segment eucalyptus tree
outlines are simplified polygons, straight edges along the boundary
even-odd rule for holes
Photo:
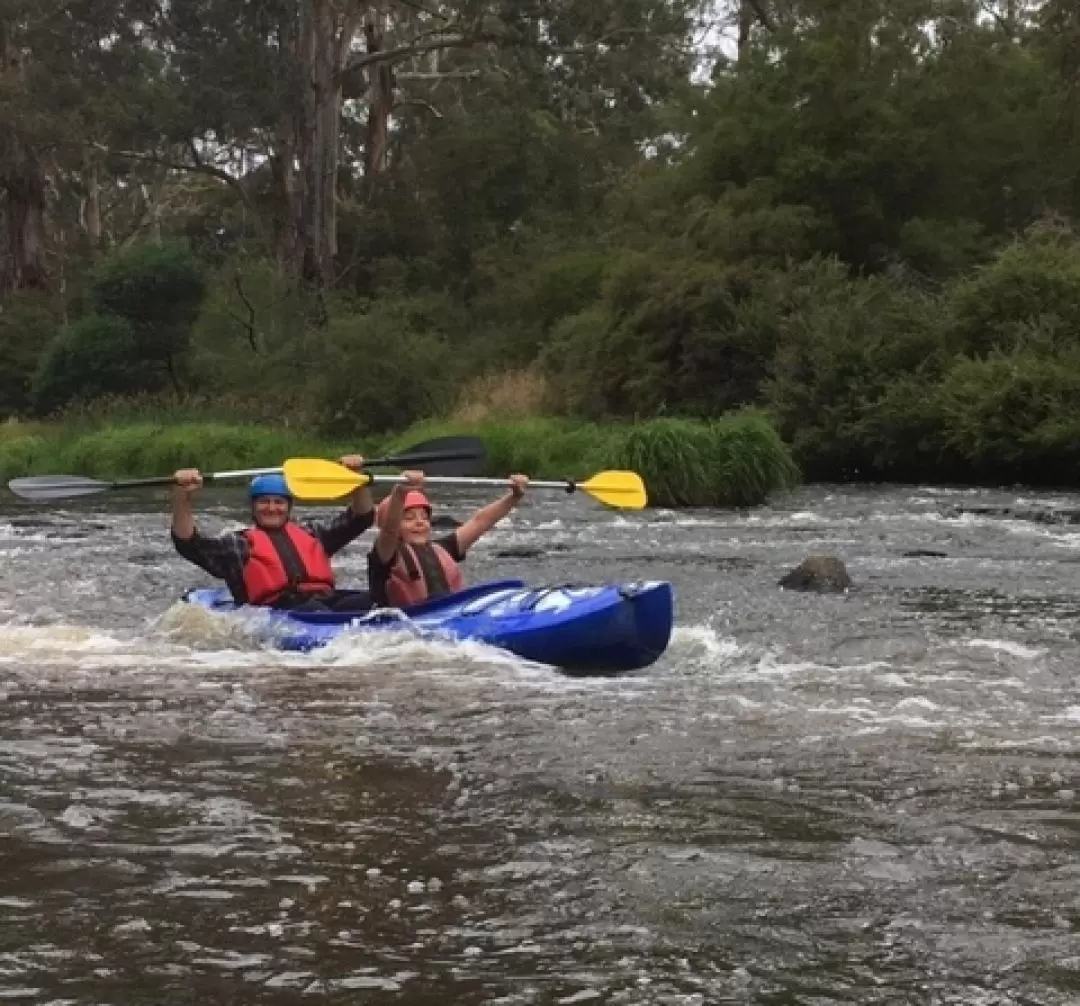
[[[581,131],[613,131],[632,141],[640,140],[643,114],[677,78],[685,79],[689,56],[688,36],[694,4],[686,0],[512,0],[505,2],[398,0],[257,0],[188,0],[160,17],[158,42],[167,59],[176,104],[162,122],[160,147],[153,154],[160,162],[193,171],[224,174],[241,199],[268,210],[276,257],[283,270],[324,287],[336,280],[340,202],[343,185],[363,203],[372,198],[379,178],[407,156],[400,143],[447,118],[470,114],[482,96],[525,103],[515,110],[526,116],[538,110]]]
[[[144,40],[158,9],[155,0],[4,0],[0,7],[0,192],[2,196],[4,259],[0,289],[46,288],[62,262],[61,246],[75,236],[84,236],[92,247],[101,241],[102,219],[100,184],[101,149],[131,130],[131,108],[145,102],[145,79],[153,57]],[[72,211],[67,219],[50,219],[50,214],[66,206]]]

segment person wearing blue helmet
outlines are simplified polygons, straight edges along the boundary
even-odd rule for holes
[[[178,553],[212,575],[225,581],[237,603],[307,611],[365,611],[371,607],[369,591],[338,590],[329,558],[374,524],[374,504],[368,485],[354,491],[345,510],[325,521],[293,521],[292,514],[293,496],[282,474],[263,474],[252,479],[248,490],[254,526],[241,531],[229,532],[213,537],[199,533],[194,520],[193,495],[204,484],[199,469],[180,469],[174,475],[171,537]],[[341,464],[354,470],[362,468],[363,458],[355,454],[340,458]]]

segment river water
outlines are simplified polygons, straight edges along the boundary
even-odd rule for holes
[[[97,1006],[391,1002],[422,1004],[1056,1004],[1080,1002],[1080,527],[994,510],[1049,511],[1080,507],[1077,495],[930,488],[811,486],[757,510],[611,513],[586,500],[538,493],[469,557],[469,580],[518,575],[538,584],[663,577],[676,584],[677,626],[669,652],[653,667],[616,680],[574,680],[482,647],[419,642],[402,635],[345,638],[315,655],[269,653],[229,620],[175,604],[182,587],[210,582],[170,551],[164,498],[147,492],[42,508],[0,498],[0,1001]],[[855,582],[846,595],[781,592],[778,577],[809,554],[839,555]],[[242,497],[225,491],[200,500],[207,531],[240,525]],[[366,540],[338,558],[342,580],[360,578]],[[479,497],[446,497],[446,510],[462,516]]]

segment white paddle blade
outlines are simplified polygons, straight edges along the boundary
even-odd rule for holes
[[[112,483],[79,476],[55,476],[28,477],[12,479],[8,483],[8,487],[12,493],[25,499],[36,501],[46,501],[90,495],[111,489]]]

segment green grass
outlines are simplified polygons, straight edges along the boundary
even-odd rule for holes
[[[520,471],[538,479],[585,478],[607,468],[629,468],[643,475],[652,505],[744,507],[762,503],[770,493],[796,485],[798,472],[787,449],[765,417],[748,411],[712,422],[662,419],[632,424],[595,424],[555,418],[532,418],[477,423],[433,421],[418,424],[391,438],[353,443],[336,442],[287,428],[250,424],[154,419],[82,426],[71,419],[59,424],[0,425],[0,476],[4,479],[31,474],[78,474],[106,478],[166,475],[180,467],[195,466],[205,471],[277,465],[290,456],[335,457],[354,451],[374,455],[390,453],[438,436],[470,434],[482,438],[487,448],[487,475],[500,476]]]
[[[28,474],[83,474],[102,478],[165,475],[181,467],[194,466],[209,472],[217,469],[272,466],[291,456],[316,456],[337,457],[346,447],[298,432],[215,422],[162,424],[151,421],[81,430],[63,425],[18,437],[0,438],[0,473],[5,479]]]
[[[629,468],[643,474],[652,499],[671,506],[708,505],[722,507],[745,507],[760,504],[773,492],[791,488],[799,483],[799,472],[788,449],[767,419],[758,412],[747,411],[710,422],[674,419],[659,419],[637,424],[629,430],[611,459],[612,466]]]
[[[764,414],[747,410],[710,422],[680,419],[656,419],[633,424],[592,424],[552,418],[539,418],[471,424],[434,421],[415,425],[386,445],[394,450],[434,436],[472,434],[483,438],[488,452],[488,474],[497,475],[520,471],[537,478],[586,478],[606,468],[626,468],[639,472],[644,478],[652,505],[742,507],[760,504],[772,493],[796,486],[801,477],[788,449]]]

